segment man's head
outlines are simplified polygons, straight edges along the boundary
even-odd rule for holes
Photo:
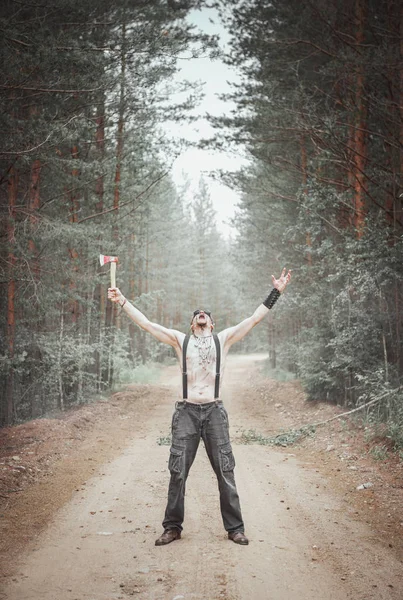
[[[210,311],[205,310],[201,309],[196,309],[193,313],[191,321],[191,328],[193,332],[197,327],[202,329],[206,328],[212,331],[214,327],[214,323],[213,318]]]

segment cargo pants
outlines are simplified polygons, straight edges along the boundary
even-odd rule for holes
[[[163,525],[164,529],[178,528],[181,532],[184,518],[184,501],[187,477],[196,455],[200,441],[203,440],[209,460],[217,478],[219,491],[221,513],[225,530],[229,532],[239,531],[244,532],[244,524],[242,518],[240,504],[234,477],[235,462],[229,438],[229,427],[227,411],[219,399],[205,404],[196,404],[185,401],[177,402],[172,420],[172,441],[168,465],[170,472],[170,479],[167,505]]]

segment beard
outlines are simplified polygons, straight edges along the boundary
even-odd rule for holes
[[[204,331],[204,329],[208,328],[208,321],[206,318],[205,320],[201,322],[196,320],[194,324],[192,326],[192,331],[196,328],[197,328]]]

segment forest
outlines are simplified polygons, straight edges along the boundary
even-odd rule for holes
[[[0,189],[1,348],[0,421],[3,427],[89,401],[128,380],[139,366],[174,360],[170,348],[156,343],[106,300],[110,272],[99,264],[99,254],[118,256],[117,283],[128,298],[152,320],[180,330],[188,330],[191,311],[203,305],[215,314],[218,330],[249,316],[271,289],[271,276],[286,266],[293,271],[293,281],[266,321],[237,348],[238,352],[267,352],[272,376],[299,378],[309,400],[330,402],[351,408],[368,405],[367,418],[378,424],[395,449],[403,449],[403,208],[403,7],[398,0],[270,0],[182,1],[166,0],[118,0],[111,6],[101,0],[3,1],[0,7],[2,30]],[[239,194],[239,206],[232,224],[237,234],[227,239],[217,225],[207,179],[201,179],[193,198],[172,179],[171,164],[189,142],[172,142],[163,126],[192,123],[201,91],[193,84],[173,80],[181,58],[204,56],[224,61],[240,73],[240,80],[224,98],[232,108],[223,116],[209,115],[216,135],[202,140],[198,146],[248,157],[247,166],[214,175]],[[189,24],[190,12],[210,9],[231,37],[228,45]]]

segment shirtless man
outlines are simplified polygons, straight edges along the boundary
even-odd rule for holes
[[[172,421],[172,442],[168,466],[171,474],[168,493],[168,500],[163,523],[164,533],[156,540],[155,545],[166,545],[181,537],[182,525],[184,518],[184,499],[187,476],[194,460],[201,438],[203,440],[209,459],[218,481],[222,519],[229,539],[238,544],[246,545],[250,542],[245,535],[239,500],[234,477],[235,463],[229,437],[228,415],[219,396],[219,387],[216,383],[216,344],[213,338],[214,321],[210,312],[199,309],[194,311],[191,322],[192,335],[187,339],[186,360],[187,381],[183,400],[176,403]],[[291,279],[291,272],[284,268],[278,280],[272,276],[273,289],[265,300],[252,315],[237,325],[226,329],[217,335],[221,357],[220,381],[222,378],[226,357],[231,346],[242,338],[266,316]],[[125,298],[118,288],[109,288],[108,298],[119,305],[134,322],[161,342],[171,345],[175,350],[182,367],[183,361],[182,350],[186,334],[151,322]]]

